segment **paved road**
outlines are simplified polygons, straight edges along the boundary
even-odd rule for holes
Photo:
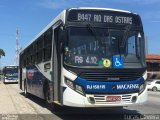
[[[29,98],[25,98],[22,91],[18,88],[18,84],[8,84],[4,85],[1,81],[0,84],[0,120],[29,120],[57,120],[66,119],[71,120],[69,119],[75,120],[79,119],[88,120],[96,120],[107,119],[108,117],[120,119],[124,120],[128,118],[137,118],[141,117],[143,119],[145,118],[149,120],[152,118],[155,119],[160,119],[160,92],[153,92],[149,91],[149,97],[148,102],[143,105],[139,106],[126,107],[123,109],[116,109],[92,108],[88,109],[76,108],[64,108],[60,111],[57,112],[48,110],[45,106],[45,102],[37,97],[31,96]]]

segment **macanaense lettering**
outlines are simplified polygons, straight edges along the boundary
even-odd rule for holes
[[[117,85],[117,89],[139,89],[139,84],[123,84],[121,85]]]

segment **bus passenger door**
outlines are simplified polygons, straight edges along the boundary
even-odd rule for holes
[[[53,88],[53,101],[59,104],[60,102],[61,104],[61,97],[60,92],[61,94],[60,90],[61,92],[61,53],[59,47],[60,49],[58,41],[59,32],[57,31],[59,31],[59,27],[53,27],[53,50],[52,55],[53,53],[52,58],[53,63],[52,65],[52,69],[53,73],[52,71]]]

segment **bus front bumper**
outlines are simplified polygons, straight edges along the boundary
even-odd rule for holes
[[[112,107],[127,106],[131,105],[142,104],[146,102],[147,100],[148,95],[147,92],[147,88],[139,95],[138,93],[126,94],[117,94],[119,95],[112,94],[114,95],[108,94],[110,95],[104,94],[86,94],[86,96],[84,96],[76,92],[69,88],[66,88],[66,89],[63,94],[63,105],[67,106],[78,107]],[[122,100],[114,101],[107,101],[107,96],[114,97],[120,96],[120,99]]]

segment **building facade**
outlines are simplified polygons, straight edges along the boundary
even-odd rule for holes
[[[148,54],[146,55],[147,69],[148,75],[148,79],[160,79],[160,55],[156,54]]]

